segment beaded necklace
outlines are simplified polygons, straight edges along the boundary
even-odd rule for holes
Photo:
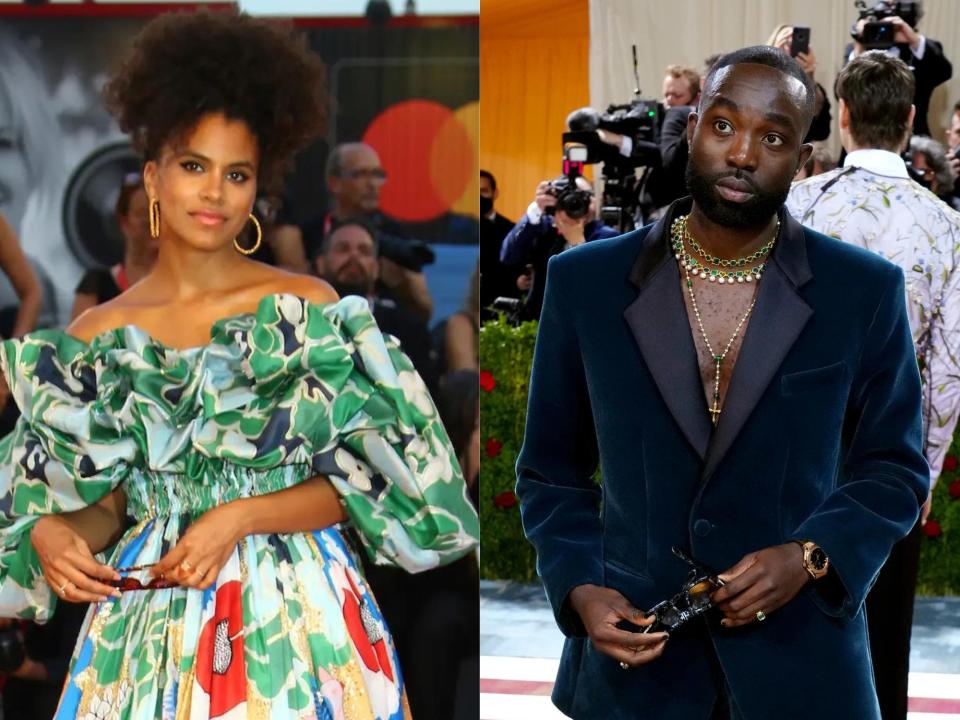
[[[715,364],[715,371],[712,404],[710,411],[712,424],[716,427],[721,413],[719,388],[721,366],[756,304],[756,290],[750,304],[720,355],[714,350],[704,327],[695,296],[691,274],[695,266],[688,261],[690,257],[685,248],[685,240],[692,242],[687,231],[687,216],[683,216],[672,223],[671,232],[676,258],[685,275],[685,283],[700,333]],[[756,254],[762,251],[769,254],[777,238],[779,230],[779,220],[774,238],[762,248],[748,257],[755,260],[764,256]],[[737,282],[752,282],[754,275],[756,280],[760,280],[760,273],[751,274],[747,279],[737,275]],[[718,282],[735,282],[724,278]],[[763,263],[760,263],[760,272],[762,272]],[[716,277],[710,277],[711,281],[716,281]],[[739,262],[735,260],[727,262]]]
[[[672,246],[675,256],[682,267],[696,277],[721,284],[748,283],[759,280],[765,268],[766,260],[776,241],[780,225],[778,218],[773,238],[765,245],[746,257],[728,260],[713,256],[706,252],[690,234],[687,225],[687,216],[681,216],[675,220],[671,227],[672,239]],[[688,243],[694,252],[688,252],[684,243]],[[694,254],[701,256],[699,260]]]

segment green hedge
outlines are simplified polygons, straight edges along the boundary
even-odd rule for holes
[[[522,443],[526,413],[527,389],[537,326],[533,321],[516,328],[501,320],[484,324],[480,332],[481,384],[480,400],[482,453],[480,482],[481,542],[481,573],[484,578],[529,581],[536,577],[534,552],[523,534],[518,507],[513,490],[515,483],[515,462]],[[956,436],[934,494],[931,514],[923,538],[917,593],[927,595],[960,595],[960,470],[957,459],[960,454],[960,445]]]
[[[927,524],[924,528],[918,582],[918,595],[960,595],[960,475],[957,458],[960,447],[956,433],[952,445],[945,461],[942,473],[934,490],[931,512]]]
[[[536,322],[529,322],[515,328],[501,319],[483,324],[480,333],[481,376],[480,406],[481,424],[480,512],[481,516],[481,573],[484,578],[530,581],[536,577],[534,551],[524,536],[514,489],[516,480],[515,465],[523,437],[526,413],[527,389],[537,329]]]

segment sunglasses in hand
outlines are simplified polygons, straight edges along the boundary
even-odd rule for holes
[[[675,547],[671,549],[674,555],[688,564],[691,568],[687,579],[680,591],[670,599],[663,601],[647,611],[646,616],[654,615],[657,619],[652,625],[644,627],[640,632],[671,632],[686,624],[695,618],[708,612],[713,606],[710,595],[725,584],[718,576],[717,572],[700,564],[687,555],[682,549]]]
[[[125,575],[118,580],[110,580],[105,583],[116,588],[121,592],[160,589],[170,588],[179,586],[179,583],[169,578],[159,577],[154,578],[145,584],[136,578]],[[147,570],[154,566],[150,565],[145,565],[123,568],[117,568],[115,571],[121,574]]]

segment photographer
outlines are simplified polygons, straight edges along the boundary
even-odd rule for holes
[[[528,292],[520,317],[524,319],[539,319],[546,279],[546,266],[549,258],[570,247],[592,241],[617,236],[617,232],[596,219],[596,200],[589,181],[580,175],[572,181],[565,175],[553,181],[543,181],[537,185],[535,197],[519,221],[504,239],[499,259],[506,265],[525,265],[528,271],[517,279],[518,288]]]
[[[930,136],[927,116],[931,96],[934,88],[952,78],[952,65],[944,55],[941,43],[927,38],[915,30],[923,14],[922,1],[901,0],[897,2],[880,1],[868,9],[860,2],[860,17],[851,32],[854,42],[847,46],[844,54],[848,62],[869,49],[882,49],[887,53],[904,61],[912,70],[915,82],[915,93],[913,101],[916,111],[913,127],[914,134]],[[889,27],[878,27],[878,23]]]

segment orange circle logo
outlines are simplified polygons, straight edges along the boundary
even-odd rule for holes
[[[478,103],[472,102],[454,111],[434,101],[422,100],[408,100],[390,106],[373,120],[364,135],[363,140],[377,151],[388,177],[381,194],[381,210],[400,221],[421,222],[432,220],[448,212],[455,212],[477,216],[479,191],[478,168]]]

